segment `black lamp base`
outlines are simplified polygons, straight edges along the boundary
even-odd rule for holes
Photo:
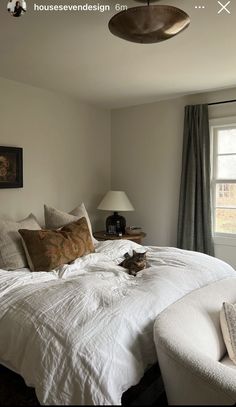
[[[126,221],[124,217],[118,214],[118,212],[114,212],[114,214],[110,216],[106,219],[106,233],[110,234],[114,234],[116,235],[121,234],[119,233],[125,234]]]

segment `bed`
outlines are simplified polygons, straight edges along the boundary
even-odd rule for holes
[[[120,405],[123,392],[138,383],[146,370],[156,363],[157,359],[153,337],[153,326],[156,316],[167,307],[191,291],[220,280],[235,276],[235,271],[232,267],[220,260],[203,254],[172,248],[141,246],[131,241],[118,240],[97,243],[95,252],[76,260],[72,264],[62,266],[51,272],[31,272],[26,268],[14,271],[0,270],[0,363],[21,375],[28,386],[34,387],[40,404],[63,405]],[[127,251],[131,253],[133,249],[139,251],[147,250],[147,257],[150,267],[139,272],[136,277],[129,275],[118,265]]]

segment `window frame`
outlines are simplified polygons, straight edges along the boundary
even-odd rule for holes
[[[227,233],[215,232],[215,211],[217,207],[216,204],[216,188],[217,184],[236,184],[236,179],[217,179],[217,163],[218,149],[217,130],[221,129],[230,128],[236,128],[236,116],[230,117],[220,118],[216,119],[212,119],[209,121],[210,129],[211,153],[211,197],[212,217],[213,237],[215,244],[221,244],[225,245],[236,246],[236,233]],[[236,155],[236,153],[222,154],[223,155]]]

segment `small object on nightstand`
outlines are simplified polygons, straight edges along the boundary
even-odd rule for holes
[[[134,234],[133,235],[127,234],[122,234],[121,236],[117,235],[115,235],[107,234],[106,231],[99,231],[93,233],[95,239],[96,239],[99,241],[111,240],[124,239],[133,241],[139,244],[142,244],[142,240],[146,237],[146,233],[143,232]]]
[[[126,230],[126,234],[132,235],[136,235],[141,233],[142,231],[141,227],[129,226],[131,227],[126,227],[125,232]]]

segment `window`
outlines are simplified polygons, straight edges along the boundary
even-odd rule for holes
[[[212,138],[212,193],[213,215],[213,226],[215,236],[227,236],[236,237],[236,119],[231,119],[219,119],[212,122],[211,130]]]

